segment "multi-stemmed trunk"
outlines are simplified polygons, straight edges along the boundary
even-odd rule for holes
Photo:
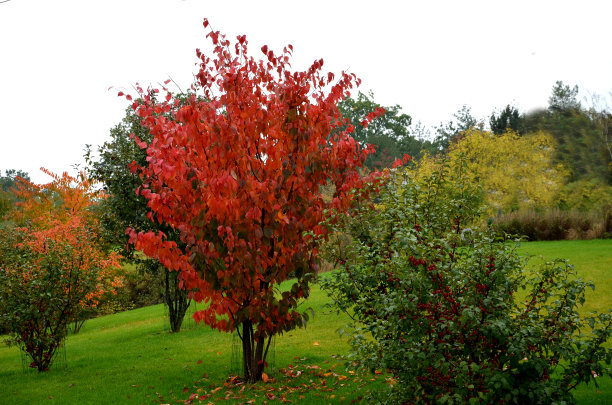
[[[185,314],[190,305],[189,292],[181,288],[178,277],[178,272],[172,272],[164,268],[165,276],[165,290],[164,299],[169,311],[169,320],[172,333],[180,331]]]
[[[36,319],[24,322],[18,332],[21,343],[22,349],[31,360],[32,360],[28,367],[35,368],[40,372],[44,372],[49,370],[55,358],[55,356],[63,343],[67,332],[67,327],[70,319],[74,316],[69,306],[65,305],[50,315],[50,311],[46,311],[46,303],[38,305],[41,313],[51,318],[54,322],[50,322],[48,318]]]
[[[262,380],[262,376],[266,365],[266,359],[272,336],[268,336],[267,340],[265,336],[256,336],[254,332],[253,323],[249,320],[242,321],[242,333],[239,335],[242,342],[243,374],[244,379],[249,382],[256,382]]]
[[[81,316],[83,317],[79,317],[72,321],[69,327],[69,329],[70,333],[75,334],[79,333],[80,331],[87,319],[85,316]]]

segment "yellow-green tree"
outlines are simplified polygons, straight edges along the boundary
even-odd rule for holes
[[[541,131],[521,136],[511,130],[498,136],[491,132],[475,129],[465,131],[462,137],[450,147],[448,155],[451,167],[458,164],[461,155],[465,156],[467,174],[482,188],[489,214],[522,209],[545,208],[553,206],[557,195],[564,182],[567,172],[562,166],[553,164],[553,157],[555,145],[553,137],[549,134]],[[433,157],[425,157],[420,164],[425,173],[437,164]]]

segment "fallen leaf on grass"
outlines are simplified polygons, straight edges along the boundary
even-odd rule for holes
[[[198,398],[198,395],[194,393],[195,394],[191,394],[191,395],[184,403],[187,405],[191,404],[194,400]]]
[[[315,341],[313,344],[315,346],[319,346],[319,343]]]
[[[235,385],[241,382],[239,376],[235,375],[236,376],[230,376],[224,384],[225,386],[234,385]]]

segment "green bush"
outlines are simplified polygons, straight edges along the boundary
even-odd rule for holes
[[[108,315],[152,305],[158,304],[163,302],[163,284],[162,275],[144,271],[136,271],[132,265],[126,265],[124,268],[116,273],[122,277],[124,282],[122,286],[116,290],[114,294],[110,293],[104,294],[101,298],[97,307],[81,311],[78,317],[68,325],[68,332],[74,334],[78,333],[87,320],[100,316]],[[0,334],[2,334],[3,329],[0,322]]]
[[[370,370],[388,370],[393,376],[388,392],[373,393],[371,399],[387,403],[515,403],[573,403],[572,389],[582,382],[596,382],[594,376],[608,373],[612,352],[602,346],[611,334],[611,318],[608,313],[581,318],[578,309],[584,301],[585,288],[593,285],[573,278],[573,267],[562,260],[546,263],[533,273],[525,272],[525,263],[516,252],[516,244],[499,241],[490,227],[483,230],[469,227],[478,217],[476,191],[462,179],[461,167],[453,174],[446,167],[423,180],[409,171],[395,175],[382,192],[376,209],[363,205],[352,217],[341,220],[352,239],[353,261],[344,261],[344,269],[322,276],[322,284],[339,309],[349,314],[354,321],[354,327],[349,329],[352,348],[347,364]]]
[[[106,295],[101,301],[94,316],[106,315],[156,304],[163,303],[163,283],[162,274],[157,274],[150,271],[136,270],[135,266],[128,265],[124,267],[121,273],[120,273],[124,280],[124,286],[117,290],[116,295]]]
[[[592,239],[605,237],[607,228],[612,225],[606,223],[606,212],[602,215],[597,212],[566,211],[557,209],[542,211],[517,211],[505,214],[495,219],[495,227],[500,233],[524,237],[531,241],[546,240],[559,240]]]
[[[612,186],[607,184],[599,179],[595,179],[587,180],[583,179],[578,181],[572,182],[565,185],[560,192],[558,198],[558,207],[564,210],[573,210],[583,212],[596,212],[601,213],[612,207]]]
[[[606,207],[604,214],[604,235],[602,235],[606,238],[612,238],[612,206],[608,207]]]
[[[41,372],[48,371],[67,333],[68,325],[96,306],[99,298],[106,292],[111,292],[121,282],[108,273],[117,265],[115,256],[108,256],[93,248],[95,234],[77,220],[50,230],[36,231],[25,228],[17,228],[0,231],[0,321],[10,332],[10,342],[20,346],[31,362],[29,366]]]

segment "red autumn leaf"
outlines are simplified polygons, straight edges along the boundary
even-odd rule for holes
[[[198,399],[198,394],[194,393],[195,394],[191,394],[189,398],[185,401],[185,404],[189,405],[190,404],[196,399]]]

